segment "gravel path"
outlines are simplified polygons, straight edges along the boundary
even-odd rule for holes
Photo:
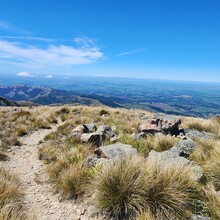
[[[22,183],[24,194],[24,198],[23,203],[27,208],[29,213],[33,213],[34,219],[39,220],[73,220],[84,219],[79,216],[85,212],[85,204],[73,201],[66,200],[61,202],[59,194],[55,193],[54,188],[51,184],[47,175],[45,171],[45,166],[42,161],[38,160],[38,148],[42,146],[39,142],[48,134],[56,130],[61,123],[57,125],[52,127],[52,129],[42,129],[29,134],[25,136],[20,139],[23,144],[20,148],[13,148],[9,155],[11,159],[4,163],[4,167],[16,174],[17,174]]]

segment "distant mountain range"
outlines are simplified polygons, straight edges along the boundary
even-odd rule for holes
[[[1,96],[9,100],[15,101],[21,104],[22,105],[31,105],[31,103],[36,104],[42,105],[61,104],[73,104],[96,105],[100,105],[102,104],[107,105],[111,107],[121,107],[112,101],[104,98],[103,96],[92,97],[88,97],[77,95],[75,92],[63,90],[53,89],[47,87],[43,87],[24,85],[14,85],[12,86],[0,86],[0,96]]]

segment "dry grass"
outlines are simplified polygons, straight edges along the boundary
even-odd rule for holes
[[[149,160],[145,162],[143,159],[137,158],[127,158],[118,161],[105,168],[99,172],[97,172],[95,180],[93,180],[93,186],[96,190],[95,199],[98,207],[108,212],[110,216],[120,219],[131,217],[144,210],[150,211],[154,217],[161,216],[161,219],[182,219],[182,217],[187,218],[191,208],[191,199],[194,195],[194,191],[198,185],[190,177],[192,174],[191,167],[180,164],[162,164],[156,160]]]
[[[143,209],[146,203],[145,198],[145,185],[143,176],[141,174],[142,170],[140,164],[143,162],[138,158],[132,160],[128,159],[120,160],[106,167],[98,172],[97,173],[94,180],[92,180],[92,186],[96,189],[95,200],[98,207],[106,211],[109,215],[114,217],[120,219],[131,217],[131,218],[135,216],[137,211]]]
[[[220,196],[216,191],[213,185],[209,184],[209,186],[208,184],[204,190],[207,200],[209,209],[210,209],[212,219],[219,220],[220,218]]]
[[[217,190],[220,190],[220,149],[219,147],[220,145],[218,145],[218,148],[215,148],[210,156],[206,161],[203,166],[202,165],[205,174],[209,181],[211,181],[215,186]]]
[[[79,124],[96,123],[97,127],[101,125],[106,125],[110,127],[115,126],[115,132],[119,137],[120,142],[131,145],[136,148],[141,156],[147,156],[150,150],[155,150],[159,152],[167,150],[174,146],[178,139],[170,136],[151,136],[135,141],[133,138],[134,134],[138,132],[138,128],[141,122],[135,111],[131,111],[123,109],[114,109],[102,107],[70,106],[52,107],[22,108],[24,111],[16,112],[11,112],[10,108],[0,109],[0,139],[2,140],[4,148],[14,145],[19,145],[19,137],[26,134],[35,129],[40,129],[49,128],[60,120],[65,121],[63,125],[59,127],[57,131],[52,133],[45,138],[47,144],[39,150],[39,158],[44,159],[47,164],[47,171],[54,185],[63,195],[73,197],[79,196],[88,191],[89,185],[92,181],[93,192],[96,192],[95,200],[99,207],[118,219],[126,218],[138,218],[136,220],[187,219],[190,212],[197,213],[201,212],[200,208],[195,206],[203,206],[207,200],[214,220],[219,218],[218,209],[219,201],[216,192],[211,189],[205,188],[206,199],[198,197],[198,191],[201,186],[194,182],[190,177],[192,175],[190,166],[184,166],[180,163],[172,164],[173,163],[166,164],[156,160],[147,160],[140,157],[116,162],[102,169],[88,169],[85,163],[87,156],[92,153],[94,149],[90,145],[82,144],[79,138],[73,138],[71,134],[73,129]],[[220,190],[220,147],[219,140],[196,141],[198,146],[191,156],[192,160],[203,167],[208,182],[212,182],[216,190]],[[207,119],[188,118],[184,117],[182,127],[189,127],[201,131],[215,132],[216,137],[220,137],[220,117],[216,117],[212,119]],[[10,218],[7,217],[7,210],[12,210],[10,200],[7,207],[2,208],[0,213],[5,213],[3,219],[21,219],[15,207],[11,212]],[[108,113],[108,117],[101,117],[100,113],[103,109]],[[150,114],[143,111],[142,114]],[[25,212],[21,211],[21,216]]]
[[[197,139],[196,142],[197,146],[194,152],[190,156],[192,160],[199,164],[204,164],[210,157],[215,149],[220,147],[220,141],[211,139],[207,140],[201,140]]]
[[[138,220],[157,220],[157,218],[153,216],[153,215],[150,210],[145,210],[147,211],[141,211],[137,216],[135,219]]]
[[[24,108],[18,108],[18,111],[14,112],[11,108],[0,108],[0,119],[1,117],[0,126],[0,138],[2,141],[5,148],[10,147],[14,145],[22,145],[19,141],[19,137],[26,135],[29,131],[39,129],[49,129],[53,123],[57,123],[57,119],[55,117],[55,108],[45,107],[39,107],[30,109],[26,107],[22,107]]]
[[[153,149],[159,152],[166,151],[164,150],[169,150],[171,148],[177,143],[178,139],[176,139],[176,138],[169,135],[165,135],[161,136],[155,136],[153,141],[154,145],[153,143]]]
[[[89,170],[85,164],[81,161],[71,165],[66,169],[63,169],[59,174],[57,182],[56,180],[56,185],[58,189],[60,189],[63,194],[72,197],[77,197],[81,195],[85,192],[85,187],[88,183],[89,175]]]
[[[9,159],[8,155],[5,153],[0,151],[0,161],[5,161]]]
[[[2,168],[0,168],[0,219],[3,220],[26,220],[30,219],[21,204],[21,200],[23,195],[22,192],[20,183],[18,179],[7,171]]]
[[[202,167],[205,175],[206,176],[208,181],[213,183],[218,190],[220,190],[220,141],[218,140],[197,140],[198,145],[194,152],[192,153],[191,158],[194,161]]]
[[[210,119],[203,119],[199,118],[187,117],[182,118],[182,123],[181,127],[186,128],[188,128],[200,131],[210,132],[216,134],[217,138],[218,137],[220,136],[220,121],[218,116],[217,116]]]

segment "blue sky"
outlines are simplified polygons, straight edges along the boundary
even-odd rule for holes
[[[110,76],[123,76],[145,78],[220,82],[220,0],[123,0],[64,0],[60,1],[32,0],[1,0],[0,15],[0,74],[18,74],[23,77],[29,77],[40,74],[51,77],[58,74]]]

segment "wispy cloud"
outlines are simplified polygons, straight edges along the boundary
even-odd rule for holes
[[[49,74],[51,75],[46,75],[46,79],[47,78],[50,79],[48,78],[53,78],[53,75]]]
[[[33,33],[27,30],[17,27],[16,27],[8,22],[4,21],[0,21],[0,28],[1,30],[5,30],[5,31],[14,33],[29,36],[27,35],[32,35]]]
[[[0,63],[8,63],[10,62],[21,66],[32,67],[32,68],[36,67],[57,66],[61,66],[83,64],[87,64],[92,63],[96,61],[104,56],[99,47],[95,45],[95,44],[91,39],[87,38],[75,38],[74,40],[76,44],[75,46],[69,46],[61,44],[62,45],[49,44],[44,48],[29,44],[26,44],[18,42],[13,42],[6,40],[0,40]]]
[[[139,49],[137,49],[129,51],[123,52],[118,54],[117,56],[124,56],[133,54],[138,53],[145,51],[145,49],[143,48]]]
[[[27,72],[20,72],[16,74],[17,76],[22,77],[33,77],[33,75],[31,73]]]
[[[6,39],[21,40],[27,40],[40,41],[49,42],[53,42],[57,41],[57,39],[45,38],[41,37],[29,36],[0,36],[0,39]]]

